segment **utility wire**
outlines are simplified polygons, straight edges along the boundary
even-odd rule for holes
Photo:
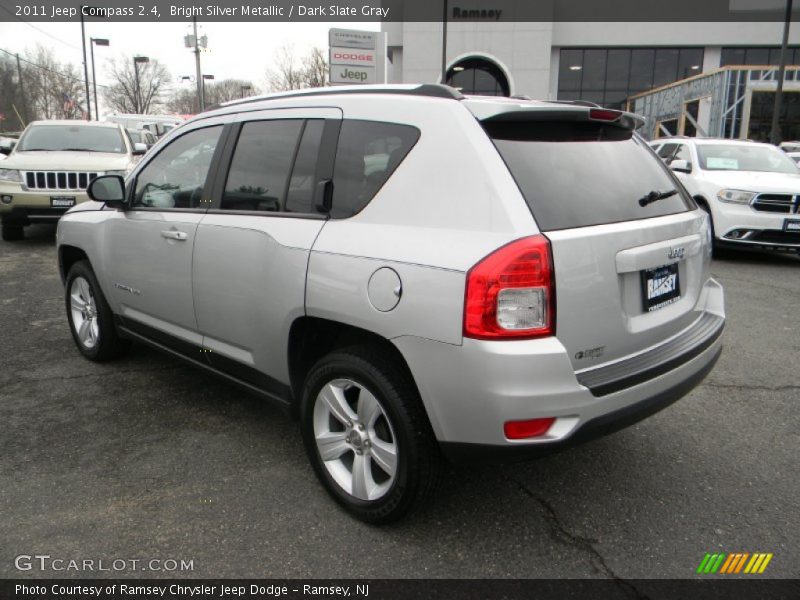
[[[59,42],[65,45],[80,51],[80,47],[75,46],[75,45],[65,41],[54,35],[36,26],[29,22],[22,19],[13,13],[11,10],[0,4],[0,10],[2,10],[20,22]]]
[[[50,72],[62,77],[83,83],[85,79],[77,77],[73,77],[44,66],[40,65],[20,56],[19,57],[20,61],[39,69]],[[15,58],[19,55],[1,48],[0,51],[11,57]],[[108,88],[108,85],[100,84],[98,82],[97,87]]]

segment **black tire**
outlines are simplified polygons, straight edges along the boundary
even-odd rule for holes
[[[373,524],[384,524],[399,519],[410,511],[422,508],[434,493],[442,472],[443,459],[415,385],[406,371],[390,353],[379,348],[350,347],[325,356],[310,370],[304,386],[300,413],[302,433],[307,453],[316,474],[330,495],[349,512],[361,520]],[[315,409],[321,391],[334,380],[350,380],[373,395],[383,411],[379,419],[385,418],[392,441],[396,449],[396,468],[393,480],[385,482],[386,490],[382,496],[373,500],[360,499],[337,482],[329,471],[318,450],[314,427]],[[363,453],[363,459],[373,474],[381,474],[380,463],[371,457],[367,462],[368,447]],[[352,461],[351,470],[355,472],[356,449],[350,445],[351,450],[342,453],[342,463],[350,456]],[[356,387],[357,399],[352,406],[359,406],[361,391]],[[377,444],[373,441],[373,454]]]
[[[24,239],[24,229],[22,225],[8,224],[2,223],[2,241],[19,241]]]
[[[88,261],[83,260],[75,263],[70,269],[66,279],[65,292],[65,304],[69,326],[76,345],[81,353],[90,360],[100,362],[112,359],[122,355],[129,349],[130,341],[120,337],[116,329],[112,312],[104,296],[91,267]],[[91,312],[97,325],[97,333],[93,338],[93,343],[89,345],[81,339],[73,314],[72,295],[74,291],[73,286],[78,279],[82,279],[88,287],[94,306]]]

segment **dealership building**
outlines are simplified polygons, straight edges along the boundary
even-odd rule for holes
[[[495,95],[523,95],[536,99],[559,100],[586,100],[612,108],[653,109],[652,120],[659,123],[651,133],[653,137],[670,133],[703,134],[745,138],[758,124],[742,112],[745,107],[752,110],[767,104],[767,94],[753,96],[753,90],[767,92],[775,89],[775,67],[779,62],[783,22],[706,23],[702,22],[528,22],[500,21],[487,10],[485,19],[467,21],[451,20],[455,12],[448,13],[445,82],[467,93]],[[443,23],[423,22],[389,22],[382,25],[387,47],[387,81],[391,83],[442,81]],[[648,90],[680,89],[674,82],[731,70],[734,74],[680,92],[670,91],[671,102],[636,103],[635,98]],[[788,65],[800,65],[800,24],[795,24],[789,39]],[[788,94],[784,103],[787,122],[797,120],[797,134],[800,138],[800,107],[794,101],[800,94]],[[786,92],[800,91],[800,77],[794,69],[787,70]],[[749,79],[758,79],[762,87],[747,87]],[[732,125],[721,121],[737,113]],[[733,96],[728,90],[735,84],[741,87]]]

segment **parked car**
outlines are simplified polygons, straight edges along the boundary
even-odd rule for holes
[[[560,103],[469,97],[437,84],[314,90],[238,101],[190,120],[145,157],[128,177],[100,176],[88,188],[93,201],[74,208],[58,223],[57,246],[68,320],[77,349],[90,360],[106,360],[125,352],[130,339],[148,343],[276,403],[298,418],[311,464],[326,490],[350,512],[371,523],[387,522],[422,504],[436,486],[444,457],[454,460],[518,460],[574,444],[641,419],[683,396],[703,379],[719,357],[725,315],[722,288],[711,276],[708,219],[634,130],[641,120],[628,113]]]
[[[120,126],[108,123],[76,121],[37,121],[29,124],[16,145],[8,149],[8,156],[0,170],[0,218],[2,222],[2,239],[8,241],[21,240],[24,235],[24,227],[35,222],[55,222],[71,207],[88,199],[85,190],[90,181],[99,175],[108,174],[126,175],[137,159],[146,149],[145,144],[132,144]]]
[[[710,138],[667,138],[650,142],[653,148],[675,173],[698,204],[711,215],[715,244],[720,245],[753,246],[784,250],[800,250],[800,172],[796,163],[784,152],[769,144],[747,141]]]
[[[788,152],[786,153],[795,163],[796,164],[800,164],[800,152]]]
[[[148,150],[157,142],[156,138],[149,130],[141,129],[127,129],[126,131],[132,143],[141,143],[145,144]]]
[[[157,138],[161,137],[183,122],[183,117],[175,115],[154,115],[132,114],[116,114],[106,117],[106,121],[119,124],[128,129],[142,129],[150,131]]]

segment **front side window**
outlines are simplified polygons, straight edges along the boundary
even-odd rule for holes
[[[346,120],[342,122],[335,163],[333,180],[334,186],[331,214],[331,218],[347,218],[361,211],[390,177],[417,141],[420,134],[419,130],[412,126],[370,121]]]
[[[291,169],[300,136],[305,122],[301,119],[288,119],[286,120],[258,121],[245,123],[242,127],[227,178],[221,205],[222,210],[275,212],[283,210]]]
[[[783,152],[774,147],[738,144],[704,144],[696,146],[701,169],[705,170],[724,171],[749,171],[791,173],[795,174],[799,171],[793,161]]]
[[[121,132],[118,128],[81,125],[34,125],[23,136],[19,144],[18,151],[69,151],[92,152],[123,153],[127,151]]]
[[[170,143],[152,160],[143,169],[137,177],[134,190],[133,207],[171,208],[199,208],[208,171],[222,130],[222,126],[213,126],[189,132]]]

